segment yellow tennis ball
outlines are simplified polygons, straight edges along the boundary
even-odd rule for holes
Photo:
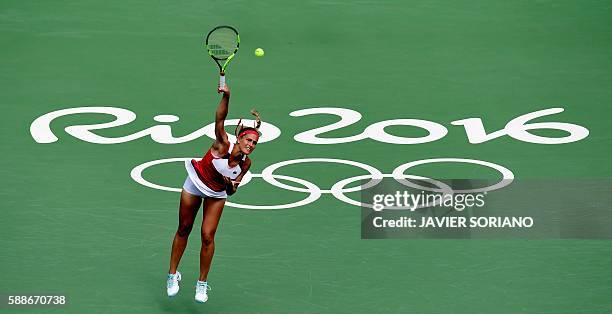
[[[264,55],[264,50],[262,48],[259,48],[255,49],[255,56],[259,57],[263,57]]]

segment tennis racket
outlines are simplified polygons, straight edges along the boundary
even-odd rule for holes
[[[225,87],[225,71],[230,62],[234,57],[238,50],[240,42],[240,38],[238,32],[234,27],[228,26],[217,26],[208,33],[205,40],[205,46],[209,54],[218,66],[220,71],[219,87],[221,88]]]

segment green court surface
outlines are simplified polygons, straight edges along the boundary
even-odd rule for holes
[[[176,230],[179,193],[142,186],[129,175],[136,166],[153,160],[201,157],[213,141],[206,136],[175,144],[160,144],[147,136],[117,144],[95,144],[71,136],[65,127],[112,122],[113,115],[89,113],[60,116],[49,124],[58,141],[38,144],[29,130],[35,119],[56,110],[91,106],[121,108],[133,112],[137,118],[126,125],[91,131],[104,138],[123,137],[163,123],[152,120],[157,115],[175,115],[181,120],[169,123],[175,138],[187,135],[214,121],[214,111],[218,103],[216,67],[202,48],[202,36],[215,25],[230,24],[240,29],[241,47],[227,74],[232,94],[229,118],[249,117],[249,109],[256,106],[264,120],[282,131],[277,139],[257,145],[251,170],[256,175],[274,163],[305,158],[341,159],[367,164],[388,175],[400,164],[430,158],[469,158],[495,163],[511,170],[517,180],[571,181],[612,179],[610,123],[612,96],[612,1],[205,1],[1,1],[0,6],[0,103],[2,107],[1,234],[2,249],[0,295],[47,294],[66,295],[68,306],[27,308],[0,306],[1,312],[147,313],[612,313],[612,245],[607,239],[375,240],[360,239],[360,207],[340,201],[328,192],[309,204],[285,209],[245,209],[226,206],[216,238],[216,253],[209,279],[213,289],[206,305],[193,302],[200,244],[199,225],[194,228],[179,269],[183,275],[182,290],[173,300],[166,297],[165,282],[172,239]],[[443,125],[449,133],[437,140],[419,144],[398,144],[367,138],[328,145],[299,142],[293,136],[340,121],[340,116],[329,114],[290,116],[291,111],[322,107],[346,108],[361,113],[359,122],[318,135],[322,138],[345,138],[361,134],[369,125],[395,119],[421,119]],[[564,122],[588,128],[588,137],[570,143],[551,145],[530,143],[505,135],[477,144],[469,143],[465,129],[450,122],[468,118],[481,118],[487,133],[500,130],[515,117],[549,108],[565,108],[564,112],[539,118],[531,122]],[[339,180],[368,173],[348,164],[312,162],[284,166],[274,172],[306,180],[328,191]],[[256,176],[229,201],[260,206],[295,203],[310,194],[279,188]],[[439,163],[415,167],[410,173],[438,178],[498,178],[498,172],[475,164]],[[178,189],[187,176],[181,160],[147,168],[142,174],[145,180]],[[414,126],[390,125],[384,131],[399,138],[420,138],[429,133]],[[542,137],[567,137],[567,131],[533,130]],[[252,55],[257,46],[267,51],[262,59]],[[285,184],[304,189],[298,182],[279,180]],[[359,200],[357,191],[345,195]]]

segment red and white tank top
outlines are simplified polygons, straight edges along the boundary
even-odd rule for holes
[[[241,172],[241,163],[233,167],[229,167],[229,160],[230,154],[234,146],[231,142],[228,151],[223,157],[216,156],[212,153],[212,149],[209,149],[202,159],[198,161],[192,158],[191,162],[200,180],[212,190],[218,192],[225,191],[225,183],[223,177],[224,176],[228,177],[233,180],[236,179]]]

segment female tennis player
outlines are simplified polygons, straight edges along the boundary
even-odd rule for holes
[[[202,303],[207,301],[208,297],[207,292],[210,288],[207,281],[215,246],[214,237],[227,196],[234,194],[241,180],[251,166],[251,161],[248,155],[252,153],[256,147],[260,135],[258,131],[261,121],[258,113],[254,109],[251,113],[256,117],[255,127],[245,127],[239,123],[236,129],[236,143],[230,143],[224,125],[228,112],[230,93],[229,87],[226,85],[218,89],[222,97],[216,112],[215,121],[215,141],[201,160],[192,160],[186,161],[185,165],[188,175],[182,188],[179,210],[179,224],[172,245],[169,271],[167,281],[167,294],[171,297],[178,293],[181,274],[177,270],[179,263],[187,244],[188,238],[193,226],[195,218],[201,204],[203,203],[203,218],[201,230],[200,273],[196,286],[195,300]]]

